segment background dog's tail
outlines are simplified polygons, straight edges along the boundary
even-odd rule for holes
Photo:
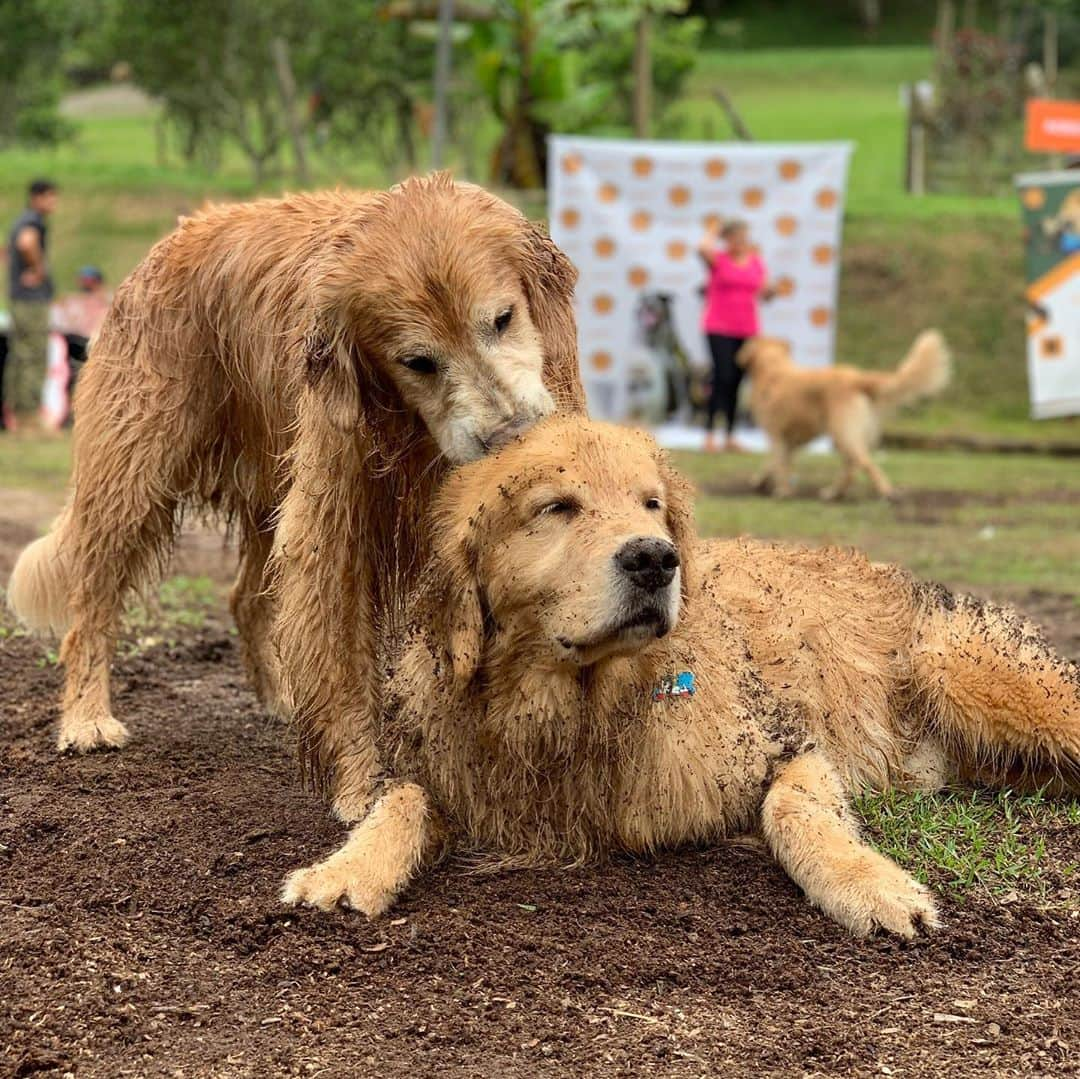
[[[28,545],[21,553],[14,567],[7,589],[7,601],[10,608],[23,624],[35,632],[61,634],[65,631],[68,621],[68,603],[71,587],[71,573],[70,564],[64,553],[65,535],[70,519],[68,511],[64,511],[46,535]]]
[[[1054,789],[1080,790],[1080,669],[1056,655],[1037,627],[1011,609],[952,594],[940,587],[919,586],[912,658],[914,690],[929,730],[936,736],[963,777],[987,783],[1032,786],[1051,785]]]
[[[936,330],[928,329],[919,334],[899,367],[893,373],[877,376],[870,391],[872,397],[885,407],[899,407],[940,393],[949,382],[951,371],[951,356],[942,334]]]

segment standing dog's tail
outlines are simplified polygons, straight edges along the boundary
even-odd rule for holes
[[[929,729],[941,743],[963,776],[986,782],[1044,784],[1080,791],[1080,669],[1056,655],[1037,627],[1010,609],[983,603],[971,597],[953,595],[941,588],[919,586],[916,591],[917,610],[913,635],[912,672],[915,693]]]
[[[872,398],[886,408],[896,408],[940,393],[948,383],[951,375],[951,356],[941,332],[930,329],[919,334],[899,367],[893,372],[886,374],[875,373],[867,375],[869,383],[865,388]]]
[[[21,553],[14,567],[7,589],[7,602],[14,614],[32,631],[62,635],[68,624],[68,605],[71,588],[71,573],[70,564],[64,553],[65,536],[70,520],[69,511],[65,510],[46,535],[28,545]]]

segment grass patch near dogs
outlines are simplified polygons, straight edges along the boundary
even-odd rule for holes
[[[1043,793],[1020,794],[1010,791],[957,790],[938,793],[917,792],[909,793],[894,790],[883,794],[865,794],[854,803],[874,846],[909,869],[917,878],[958,901],[979,896],[1000,900],[1033,899],[1050,907],[1080,907],[1080,867],[1076,860],[1075,841],[1070,852],[1066,839],[1080,824],[1080,801],[1047,798]]]
[[[698,485],[697,519],[702,534],[717,536],[750,535],[785,541],[858,547],[876,560],[902,563],[918,575],[956,587],[1037,588],[1059,593],[1080,594],[1080,475],[1073,460],[1047,457],[954,453],[890,452],[877,459],[901,492],[897,503],[879,501],[861,478],[849,499],[835,503],[822,503],[816,494],[837,472],[838,460],[832,454],[804,455],[797,460],[798,497],[781,501],[754,493],[751,483],[764,462],[756,455],[675,454],[676,462]]]
[[[71,463],[71,442],[69,437],[45,438],[38,436],[15,436],[0,431],[0,489],[7,488],[29,490],[38,493],[58,493],[64,490],[68,482]]]

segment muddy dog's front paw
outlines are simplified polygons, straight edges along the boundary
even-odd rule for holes
[[[867,936],[882,930],[909,940],[920,931],[938,928],[941,924],[933,898],[929,890],[911,877],[899,866],[874,851],[867,849],[862,851],[829,882],[829,887],[816,897],[818,905],[835,920],[857,936]]]
[[[379,917],[392,905],[397,893],[394,882],[382,879],[378,869],[364,853],[351,850],[348,841],[343,848],[316,865],[295,871],[286,879],[281,895],[283,902],[290,905],[308,905],[324,911],[330,911],[340,907],[359,911],[372,919]]]
[[[357,910],[374,919],[386,911],[436,845],[437,826],[431,814],[426,795],[417,784],[405,783],[394,787],[377,801],[365,819],[353,829],[344,845],[323,861],[295,872],[286,879],[281,895],[283,902],[292,905],[308,905],[326,911],[341,907]]]

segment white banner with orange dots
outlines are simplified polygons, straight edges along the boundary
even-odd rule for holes
[[[709,360],[701,323],[706,268],[695,250],[710,223],[719,218],[745,220],[778,295],[761,307],[763,333],[788,340],[800,366],[825,366],[833,361],[839,247],[850,144],[688,143],[552,136],[549,145],[549,211],[551,236],[580,270],[576,299],[582,375],[593,416],[658,422],[690,418],[693,371],[707,368]]]

